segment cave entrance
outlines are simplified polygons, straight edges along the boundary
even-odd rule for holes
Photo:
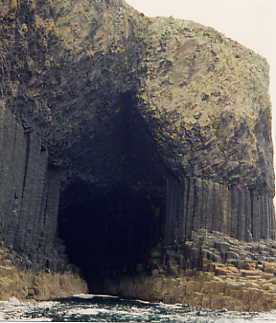
[[[147,270],[147,261],[151,252],[162,240],[164,229],[166,190],[166,183],[165,174],[157,153],[143,120],[137,113],[135,106],[129,95],[125,95],[120,98],[119,111],[110,123],[108,136],[102,133],[100,137],[101,145],[96,137],[92,143],[93,151],[85,154],[85,159],[82,164],[87,163],[87,174],[93,172],[93,181],[90,177],[86,179],[84,174],[72,179],[61,193],[59,217],[59,234],[65,243],[68,256],[71,262],[79,267],[93,291],[105,292],[102,287],[106,278],[116,278],[136,273],[141,270]]]

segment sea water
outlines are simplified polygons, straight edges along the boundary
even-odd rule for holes
[[[177,304],[171,305],[160,303],[152,303],[136,300],[127,300],[116,297],[103,295],[77,295],[77,296],[49,301],[31,302],[21,302],[14,298],[7,301],[0,301],[0,321],[6,321],[10,320],[17,321],[47,321],[64,322],[69,321],[74,322],[172,322],[207,323],[215,322],[218,323],[243,323],[247,322],[270,323],[276,323],[276,312],[262,313],[247,313],[235,312],[224,310],[203,310],[198,308]]]

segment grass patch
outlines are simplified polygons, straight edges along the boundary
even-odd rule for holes
[[[5,257],[4,251],[0,250],[0,300],[7,300],[12,297],[15,297],[19,299],[47,299],[57,297],[62,297],[69,296],[80,293],[87,293],[87,286],[85,282],[77,273],[69,272],[60,273],[50,272],[34,272],[27,270],[23,270],[15,266],[8,260]]]

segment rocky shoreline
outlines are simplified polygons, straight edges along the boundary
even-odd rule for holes
[[[218,232],[208,232],[201,230],[193,234],[193,241],[186,242],[182,247],[166,248],[165,262],[162,267],[157,257],[158,251],[153,252],[151,273],[142,272],[132,276],[119,277],[115,279],[106,280],[104,288],[106,294],[116,295],[123,298],[140,299],[154,302],[159,301],[170,304],[177,303],[211,309],[224,309],[236,311],[260,312],[274,310],[276,309],[276,241],[243,242]],[[15,297],[21,300],[29,300],[47,299],[55,297],[64,297],[87,292],[87,286],[77,273],[69,272],[58,273],[50,272],[36,272],[24,269],[18,269],[5,254],[7,250],[1,249],[0,284],[1,289],[0,300],[7,300],[11,297]],[[188,268],[187,264],[193,264],[187,260],[189,256],[194,261],[193,266],[197,261],[198,267]],[[159,266],[154,265],[154,261],[159,262]],[[187,261],[183,267],[183,259]]]
[[[87,293],[87,286],[85,282],[78,273],[73,271],[72,268],[62,272],[56,272],[49,270],[36,270],[23,268],[15,264],[11,261],[6,249],[0,248],[0,301],[6,301],[12,298],[16,298],[20,300],[30,301],[37,300],[44,300],[55,297],[61,297],[70,296],[74,294],[83,293]]]
[[[191,21],[160,17],[154,18],[145,17],[122,0],[80,1],[66,0],[24,1],[6,0],[0,4],[0,233],[3,251],[0,255],[0,298],[36,299],[70,295],[86,291],[86,283],[73,271],[69,261],[83,273],[92,292],[98,290],[126,297],[220,308],[263,311],[275,308],[274,273],[276,251],[275,234],[276,223],[273,201],[275,190],[271,128],[271,106],[269,94],[269,66],[264,58],[213,29]]]
[[[218,264],[211,264],[212,271],[187,270],[181,274],[175,275],[159,274],[155,276],[149,276],[143,275],[121,279],[119,283],[110,282],[107,289],[110,294],[117,295],[123,298],[140,299],[153,302],[160,301],[169,304],[183,304],[208,309],[225,309],[234,311],[265,312],[276,309],[276,281],[275,272],[276,264],[274,263],[264,267],[264,270],[251,268],[252,269],[239,269],[235,266]]]
[[[258,269],[262,267],[264,263],[272,263],[276,261],[276,240],[263,240],[247,242],[236,239],[224,233],[216,231],[209,231],[202,229],[192,233],[192,240],[166,248],[165,253],[167,268],[170,272],[177,273],[180,268],[198,268],[203,269],[213,263],[229,264],[241,269],[248,269],[254,267]]]
[[[276,241],[243,242],[218,232],[208,232],[201,230],[193,234],[193,241],[188,241],[182,246],[178,245],[170,248],[166,248],[165,260],[162,266],[156,265],[150,274],[141,273],[134,277],[127,277],[117,280],[107,281],[105,288],[107,292],[122,297],[143,299],[149,301],[159,301],[172,304],[178,303],[212,309],[224,309],[238,311],[268,311],[276,309]],[[161,263],[159,257],[162,252],[154,251],[151,265]],[[194,267],[189,269],[187,264]]]

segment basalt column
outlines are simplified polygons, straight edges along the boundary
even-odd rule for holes
[[[57,258],[54,250],[57,234],[57,223],[60,183],[60,171],[53,166],[48,164],[48,153],[42,142],[41,138],[34,128],[30,126],[26,128],[20,122],[5,106],[0,106],[0,146],[1,152],[0,175],[1,179],[0,184],[0,208],[1,238],[9,248],[21,254],[21,261],[18,260],[20,265],[25,266],[33,266],[44,267],[47,263],[53,268],[61,267],[66,264]]]
[[[0,210],[2,239],[20,254],[26,252],[34,267],[37,262],[47,263],[46,259],[62,259],[62,250],[59,237],[64,239],[71,261],[81,267],[89,277],[93,270],[98,273],[119,272],[144,268],[150,250],[191,239],[193,231],[203,228],[220,231],[243,240],[254,240],[274,238],[275,220],[272,201],[274,196],[274,178],[271,130],[271,107],[269,95],[269,66],[264,58],[211,28],[193,22],[170,18],[149,18],[130,7],[122,0],[58,0],[54,1],[20,0],[5,0],[0,3],[0,148]]]
[[[187,177],[183,181],[179,181],[173,177],[167,177],[167,198],[165,243],[170,244],[184,242],[192,239],[192,231],[196,231],[200,229],[205,229],[208,231],[219,231],[238,239],[248,241],[264,239],[275,239],[275,228],[274,207],[269,193],[265,192],[261,193],[244,187],[229,187],[225,185],[202,179]]]

